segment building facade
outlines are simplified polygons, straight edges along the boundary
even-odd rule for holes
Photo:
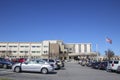
[[[12,58],[56,58],[65,59],[69,59],[73,58],[72,59],[77,57],[80,58],[84,58],[89,56],[90,57],[95,57],[96,55],[96,53],[94,52],[92,52],[92,48],[91,45],[93,44],[89,43],[63,43],[63,41],[59,40],[45,40],[41,42],[0,42],[0,57],[7,57],[5,56]]]
[[[66,49],[67,47],[69,59],[81,59],[85,58],[96,59],[97,53],[92,51],[92,44],[90,43],[67,43],[69,44],[65,44]]]

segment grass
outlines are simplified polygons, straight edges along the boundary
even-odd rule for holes
[[[0,78],[0,80],[11,80],[13,79],[4,78]]]

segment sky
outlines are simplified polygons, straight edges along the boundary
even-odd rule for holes
[[[120,0],[0,0],[0,42],[40,42],[44,40],[63,40],[65,44],[66,43],[91,43],[92,45],[92,51],[98,51],[103,55],[105,54],[105,50],[110,49],[117,55],[120,55],[120,4]],[[108,37],[112,40],[112,44],[110,44],[106,41],[106,37]],[[96,46],[97,43],[97,48]]]

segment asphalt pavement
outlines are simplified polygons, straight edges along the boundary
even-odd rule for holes
[[[104,71],[105,70],[100,70],[92,69],[89,67],[83,67],[76,63],[66,63],[65,66],[65,68],[63,68],[60,70],[55,70],[55,72],[47,74],[44,74],[32,72],[26,72],[16,73],[9,69],[0,69],[0,79],[1,77],[4,78],[9,78],[15,80],[120,80],[120,74],[108,72]]]

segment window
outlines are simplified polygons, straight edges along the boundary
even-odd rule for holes
[[[114,61],[114,64],[118,64],[119,61]]]
[[[32,46],[32,48],[35,48],[37,46]]]
[[[28,51],[25,51],[25,53],[28,53]]]
[[[8,46],[11,48],[12,48],[12,46]]]
[[[44,46],[44,48],[47,48],[49,46]]]
[[[40,46],[32,46],[32,48],[40,48]]]
[[[35,61],[39,64],[44,64],[46,62],[41,60],[37,60]]]
[[[25,46],[25,48],[28,48],[30,46]]]
[[[18,51],[13,51],[13,53],[16,53]]]
[[[7,46],[3,46],[1,47],[5,47]]]
[[[35,51],[32,51],[32,53],[35,53]]]
[[[54,62],[54,60],[50,59],[49,62]]]
[[[35,46],[38,48],[40,48],[40,46]]]
[[[24,51],[20,51],[20,53],[24,53]]]
[[[44,53],[48,53],[48,51],[44,51]]]
[[[84,52],[87,52],[87,45],[85,43],[84,48]]]
[[[25,46],[20,46],[22,48]]]
[[[18,46],[13,46],[15,48]]]
[[[37,53],[40,53],[40,51],[37,51]]]
[[[7,46],[0,46],[0,47],[4,47],[3,48]]]
[[[31,64],[33,64],[37,63],[33,60],[34,61],[30,61],[27,63]]]
[[[109,63],[112,63],[112,61],[109,61]]]
[[[2,51],[2,53],[5,53],[5,51]]]

